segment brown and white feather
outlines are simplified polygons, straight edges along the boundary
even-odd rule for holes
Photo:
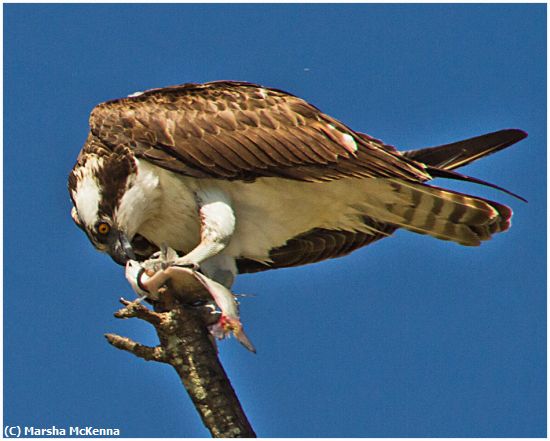
[[[402,153],[376,139],[353,130],[300,98],[279,90],[242,82],[219,81],[202,84],[187,84],[148,91],[125,98],[108,101],[95,107],[90,116],[90,134],[69,179],[69,187],[74,203],[77,188],[87,161],[94,157],[102,170],[94,174],[102,201],[98,211],[101,215],[113,214],[137,174],[142,173],[143,188],[163,188],[165,195],[158,197],[155,207],[157,215],[135,228],[133,245],[144,258],[164,242],[186,253],[198,242],[199,223],[193,219],[193,191],[206,185],[216,185],[228,194],[233,202],[237,220],[235,235],[226,251],[236,258],[240,273],[306,264],[344,255],[389,235],[399,228],[466,245],[476,245],[509,227],[512,212],[508,207],[489,200],[428,185],[431,170],[452,170],[521,140],[526,135],[518,130],[506,130],[443,146]],[[178,224],[168,225],[177,218],[188,226],[179,230]]]

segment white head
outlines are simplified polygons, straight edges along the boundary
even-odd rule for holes
[[[130,244],[140,227],[154,212],[157,207],[158,179],[150,170],[139,166],[139,160],[128,154],[100,154],[83,152],[69,177],[69,190],[74,206],[71,211],[72,219],[85,232],[92,243],[98,250],[108,253],[117,263],[124,264],[129,258],[136,259]]]

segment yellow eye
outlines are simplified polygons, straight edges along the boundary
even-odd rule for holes
[[[110,231],[111,228],[109,224],[104,222],[102,222],[98,224],[97,229],[98,233],[102,235],[107,235]]]

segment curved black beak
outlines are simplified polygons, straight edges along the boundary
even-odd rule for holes
[[[127,236],[123,232],[119,232],[116,239],[109,248],[109,254],[115,262],[121,265],[125,265],[128,260],[137,260],[135,253],[129,240]]]

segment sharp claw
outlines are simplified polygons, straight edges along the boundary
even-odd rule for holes
[[[126,276],[131,285],[140,298],[136,302],[137,304],[147,297],[154,300],[158,298],[158,290],[170,277],[187,277],[191,274],[206,290],[211,296],[213,301],[211,305],[213,316],[207,320],[209,330],[212,335],[220,340],[232,334],[245,347],[252,352],[256,353],[256,349],[245,333],[239,318],[238,305],[234,295],[228,288],[198,272],[200,265],[194,262],[186,261],[185,257],[178,259],[176,254],[170,249],[163,249],[145,262],[141,263],[130,261],[126,268]],[[209,301],[201,300],[190,306],[202,309],[207,309]],[[175,269],[179,267],[190,269],[192,273]],[[144,275],[148,277],[145,281],[141,280]],[[221,314],[216,310],[215,305],[221,310]]]
[[[147,271],[143,268],[141,268],[138,272],[136,278],[137,285],[140,289],[146,293],[142,296],[143,298],[148,297],[146,296],[150,294],[150,292],[143,284],[141,280],[142,275]]]
[[[198,264],[194,263],[184,263],[178,264],[180,263],[175,263],[170,266],[172,266],[186,268],[188,268],[194,271],[198,271],[200,266]]]

